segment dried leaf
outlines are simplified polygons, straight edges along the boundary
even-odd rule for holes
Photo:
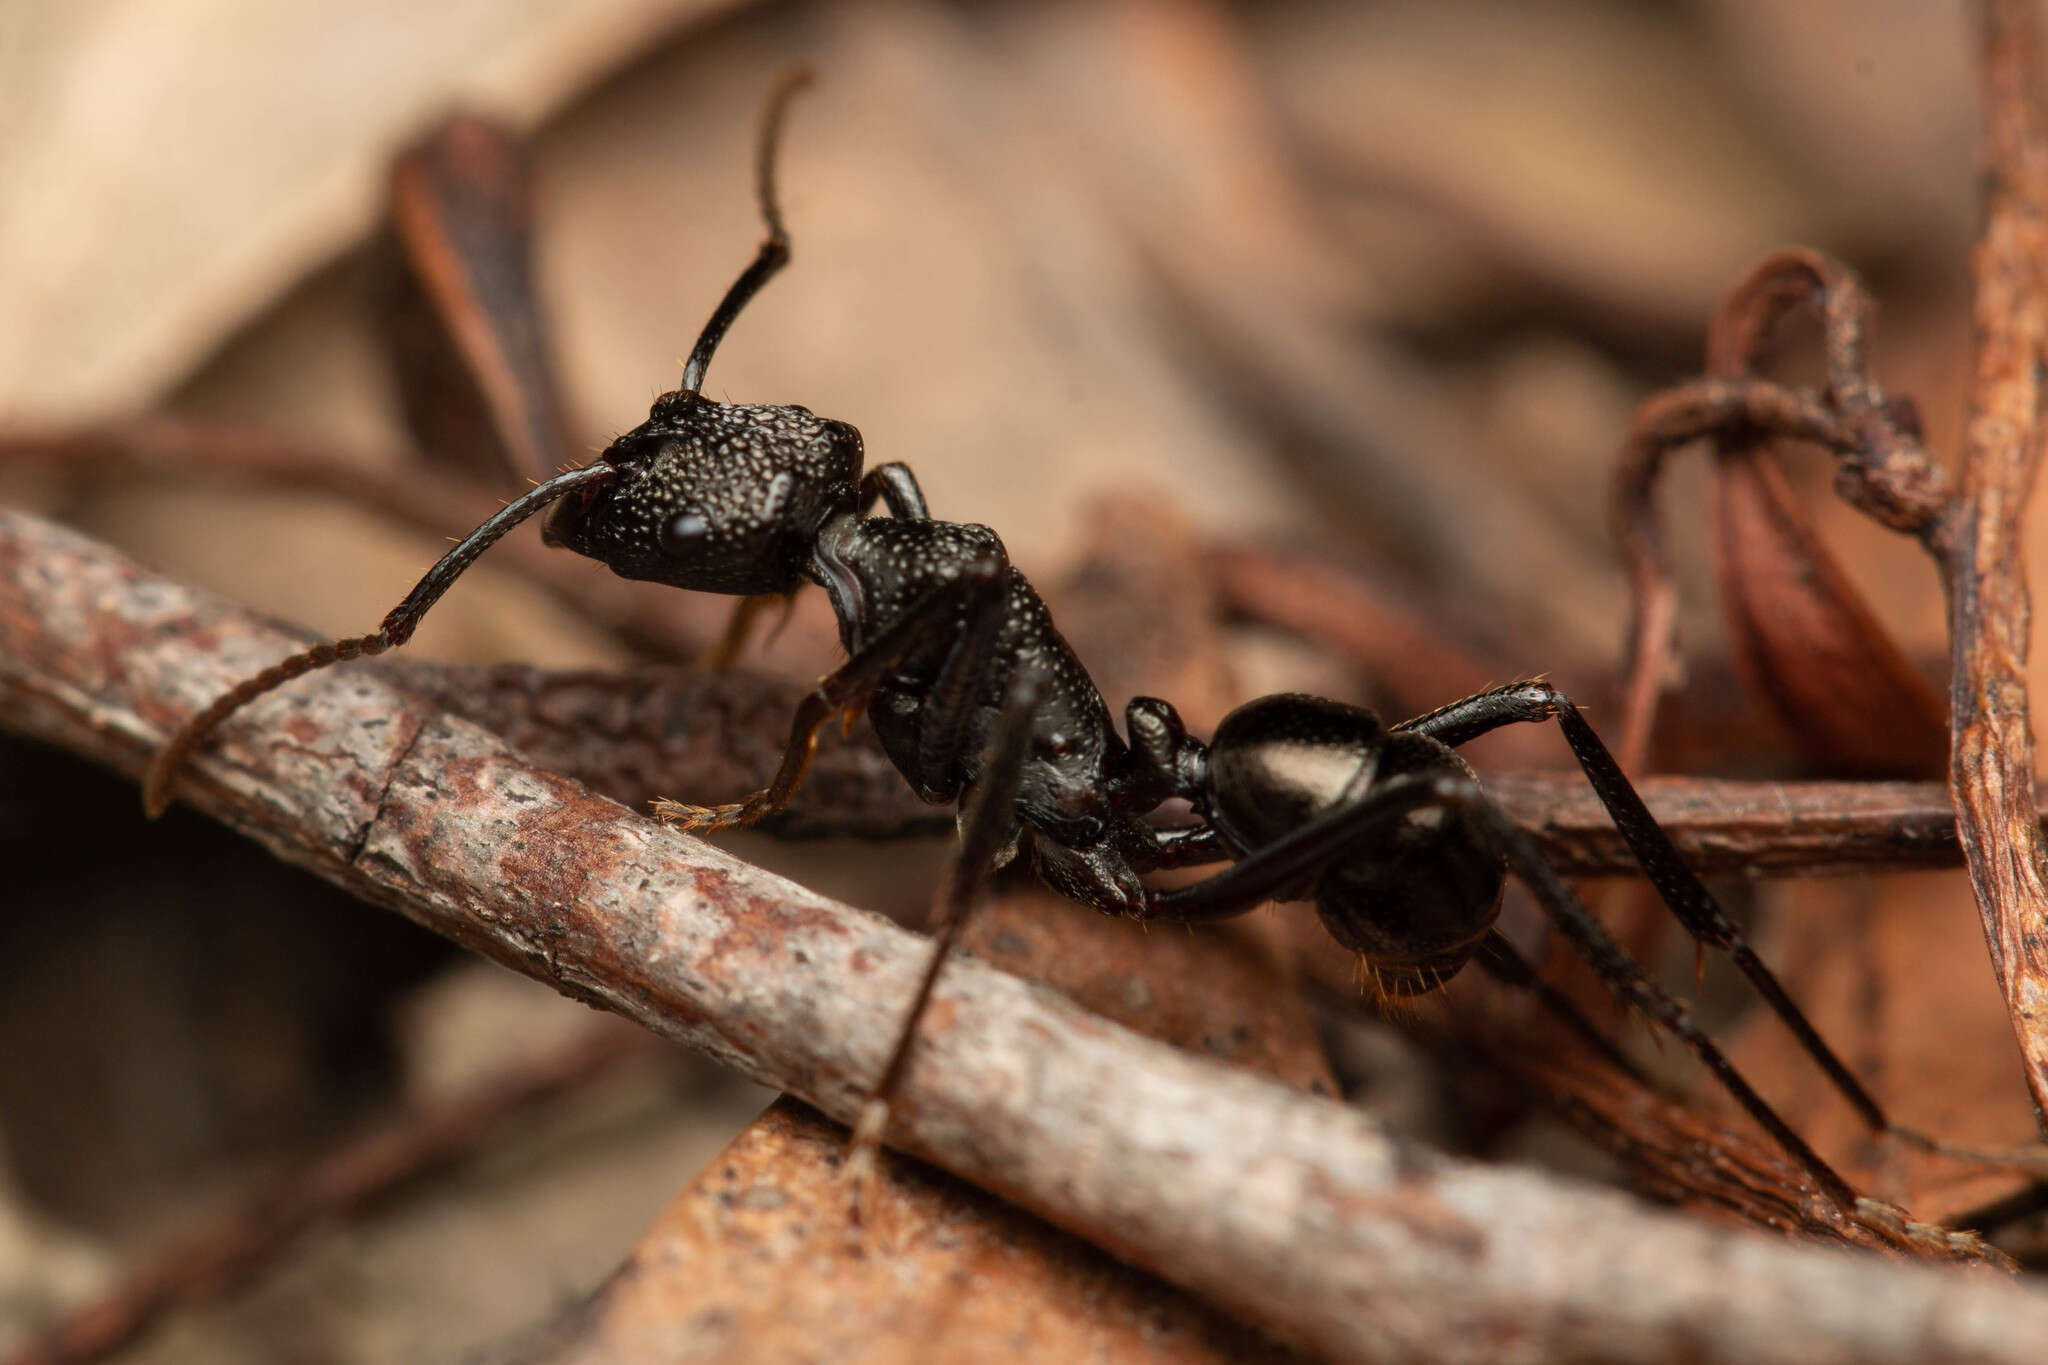
[[[1719,583],[1734,653],[1752,693],[1767,703],[1812,764],[1829,775],[1881,778],[1937,777],[1946,769],[1948,746],[1945,708],[1926,679],[1913,667],[1816,536],[1767,447],[1723,444],[1717,451],[1714,506]]]
[[[838,1175],[845,1131],[796,1101],[783,1099],[738,1137],[656,1220],[616,1276],[527,1360],[527,1365],[626,1365],[676,1359],[867,1362],[991,1359],[1139,1362],[1290,1361],[1298,1358],[1211,1308],[1002,1202],[915,1162],[885,1157],[886,1177],[857,1229],[848,1223],[848,1188]]]
[[[508,5],[421,7],[384,0],[349,7],[344,30],[325,6],[279,7],[256,0],[158,0],[121,8],[117,24],[98,6],[40,9],[0,46],[0,86],[10,97],[0,148],[0,180],[37,189],[0,202],[0,318],[0,410],[15,421],[56,424],[97,418],[151,399],[277,293],[371,226],[387,151],[435,107],[461,94],[529,127],[664,29],[729,6],[729,0],[530,0]]]

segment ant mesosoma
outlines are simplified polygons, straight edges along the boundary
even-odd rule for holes
[[[688,358],[681,385],[593,462],[537,485],[479,526],[433,567],[372,635],[323,643],[247,679],[190,719],[157,756],[145,784],[145,805],[158,813],[183,762],[224,717],[303,672],[403,645],[427,610],[480,554],[514,526],[553,503],[543,535],[628,577],[699,591],[755,597],[824,586],[849,659],[803,699],[771,785],[736,804],[706,807],[659,801],[657,817],[690,830],[744,825],[783,808],[803,781],[821,726],[864,705],[883,749],[926,802],[965,802],[959,855],[941,900],[939,942],[903,1033],[859,1126],[864,1144],[876,1142],[922,1008],[978,882],[1019,847],[1028,847],[1040,877],[1066,898],[1116,916],[1186,924],[1233,917],[1271,899],[1310,899],[1333,938],[1360,956],[1383,997],[1433,991],[1474,958],[1504,980],[1534,991],[1612,1057],[1619,1056],[1537,976],[1495,927],[1507,872],[1524,881],[1555,925],[1621,999],[1679,1039],[1844,1211],[1857,1208],[1856,1193],[1749,1085],[1681,1004],[1633,962],[1483,790],[1456,747],[1504,725],[1553,720],[1657,891],[1699,943],[1725,950],[1874,1131],[1892,1131],[1881,1108],[1816,1032],[1660,829],[1606,748],[1567,696],[1540,680],[1501,686],[1391,727],[1357,706],[1293,693],[1255,699],[1226,716],[1207,745],[1189,735],[1169,702],[1132,699],[1121,738],[1102,698],[992,529],[932,519],[912,471],[896,462],[865,471],[859,431],[796,406],[739,406],[702,397],[705,369],[731,322],[790,255],[773,183],[780,124],[802,72],[780,85],[764,113],[755,171],[767,240],[719,304]],[[1159,890],[1142,879],[1154,871],[1227,861],[1232,865],[1192,885]],[[1164,827],[1147,819],[1173,798],[1189,804],[1194,822]]]

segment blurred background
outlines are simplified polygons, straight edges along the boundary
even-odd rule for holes
[[[1628,598],[1608,530],[1608,479],[1634,404],[1699,369],[1702,331],[1721,294],[1767,250],[1807,243],[1851,262],[1879,302],[1875,371],[1919,404],[1935,452],[1953,451],[1968,370],[1967,257],[1975,222],[1973,69],[1964,7],[1913,0],[1433,3],[774,3],[608,0],[332,7],[261,0],[17,1],[0,15],[0,424],[16,438],[98,429],[155,411],[283,434],[368,473],[399,469],[413,447],[379,290],[391,158],[454,109],[487,114],[530,138],[535,285],[577,458],[641,419],[759,238],[750,167],[761,98],[792,61],[821,76],[792,110],[780,178],[796,259],[739,321],[709,373],[711,397],[803,405],[861,428],[872,461],[908,461],[940,517],[995,525],[1027,575],[1052,584],[1075,566],[1108,498],[1149,504],[1201,545],[1310,552],[1471,655],[1599,698],[1618,669]],[[186,812],[145,826],[131,785],[10,739],[0,771],[0,1351],[193,1214],[405,1098],[449,1093],[574,1033],[587,1013],[280,868]],[[182,1318],[122,1360],[474,1360],[530,1333],[609,1274],[650,1214],[769,1098],[693,1063],[668,1059],[610,1070],[572,1105],[523,1112],[467,1163],[310,1240],[247,1294]],[[1957,1141],[2025,1141],[2032,1121],[1961,873],[1764,887],[1764,945],[1832,1039],[1908,1121]],[[438,552],[434,538],[353,498],[128,467],[0,464],[0,495],[80,526],[158,568],[326,634],[368,630]],[[650,653],[488,559],[419,632],[422,656],[613,667]],[[1723,770],[1806,772],[1794,748],[1763,739],[1730,669],[1707,546],[1705,462],[1678,459],[1664,489],[1698,699],[1748,736]],[[1812,517],[1910,656],[1936,671],[1944,644],[1938,583],[1924,555],[1830,501],[1823,460],[1791,465]],[[1271,623],[1233,619],[1222,635],[1236,692],[1305,689],[1416,710],[1439,700]],[[941,852],[748,840],[735,846],[857,905],[914,914]],[[1744,1038],[1744,1065],[1829,1154],[1878,1168],[1778,1038]],[[753,665],[807,677],[831,659],[830,613],[815,593]],[[1918,1213],[1938,1218],[1997,1192],[1948,1173],[1889,1172]],[[1540,737],[1493,760],[1563,766],[1563,746]],[[682,607],[708,644],[725,605]],[[1686,761],[1717,767],[1711,726]]]

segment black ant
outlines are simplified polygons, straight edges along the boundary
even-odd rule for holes
[[[942,900],[940,941],[904,1032],[859,1126],[864,1144],[876,1141],[920,1011],[979,880],[1024,846],[1042,879],[1065,897],[1115,916],[1190,923],[1233,917],[1271,899],[1310,899],[1334,939],[1358,954],[1381,996],[1404,997],[1436,989],[1472,960],[1564,1007],[1495,927],[1508,871],[1526,883],[1552,921],[1621,999],[1682,1040],[1839,1207],[1857,1208],[1854,1190],[1758,1096],[1679,1003],[1628,957],[1480,786],[1456,747],[1503,725],[1553,720],[1657,891],[1700,944],[1725,950],[1874,1131],[1892,1131],[1881,1108],[1808,1022],[1660,829],[1600,739],[1565,695],[1542,681],[1510,683],[1389,728],[1364,709],[1307,695],[1268,695],[1230,713],[1207,746],[1188,734],[1171,704],[1151,697],[1130,701],[1120,737],[1103,699],[992,529],[932,519],[913,473],[899,462],[864,470],[860,432],[797,406],[735,406],[702,397],[705,370],[731,322],[791,255],[772,179],[780,126],[802,72],[775,91],[762,124],[756,185],[768,236],[695,342],[679,389],[656,400],[646,422],[612,441],[600,460],[539,484],[478,527],[435,565],[372,635],[323,643],[249,678],[189,720],[157,756],[144,787],[147,809],[160,812],[182,762],[221,720],[252,699],[311,669],[399,646],[452,582],[497,538],[551,503],[543,535],[630,578],[745,597],[793,593],[808,579],[827,590],[849,660],[801,701],[781,764],[768,787],[733,805],[656,804],[657,817],[690,830],[743,825],[784,808],[804,778],[822,725],[864,706],[883,748],[924,801],[965,804],[960,852]],[[1163,891],[1142,880],[1154,871],[1227,861],[1232,865],[1197,883]],[[1147,818],[1173,798],[1192,807],[1193,823],[1160,827]]]

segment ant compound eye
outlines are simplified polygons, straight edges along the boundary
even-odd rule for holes
[[[695,512],[683,512],[675,515],[666,522],[660,533],[660,544],[663,551],[674,557],[685,558],[701,553],[709,541],[711,533],[710,523],[700,514]]]

